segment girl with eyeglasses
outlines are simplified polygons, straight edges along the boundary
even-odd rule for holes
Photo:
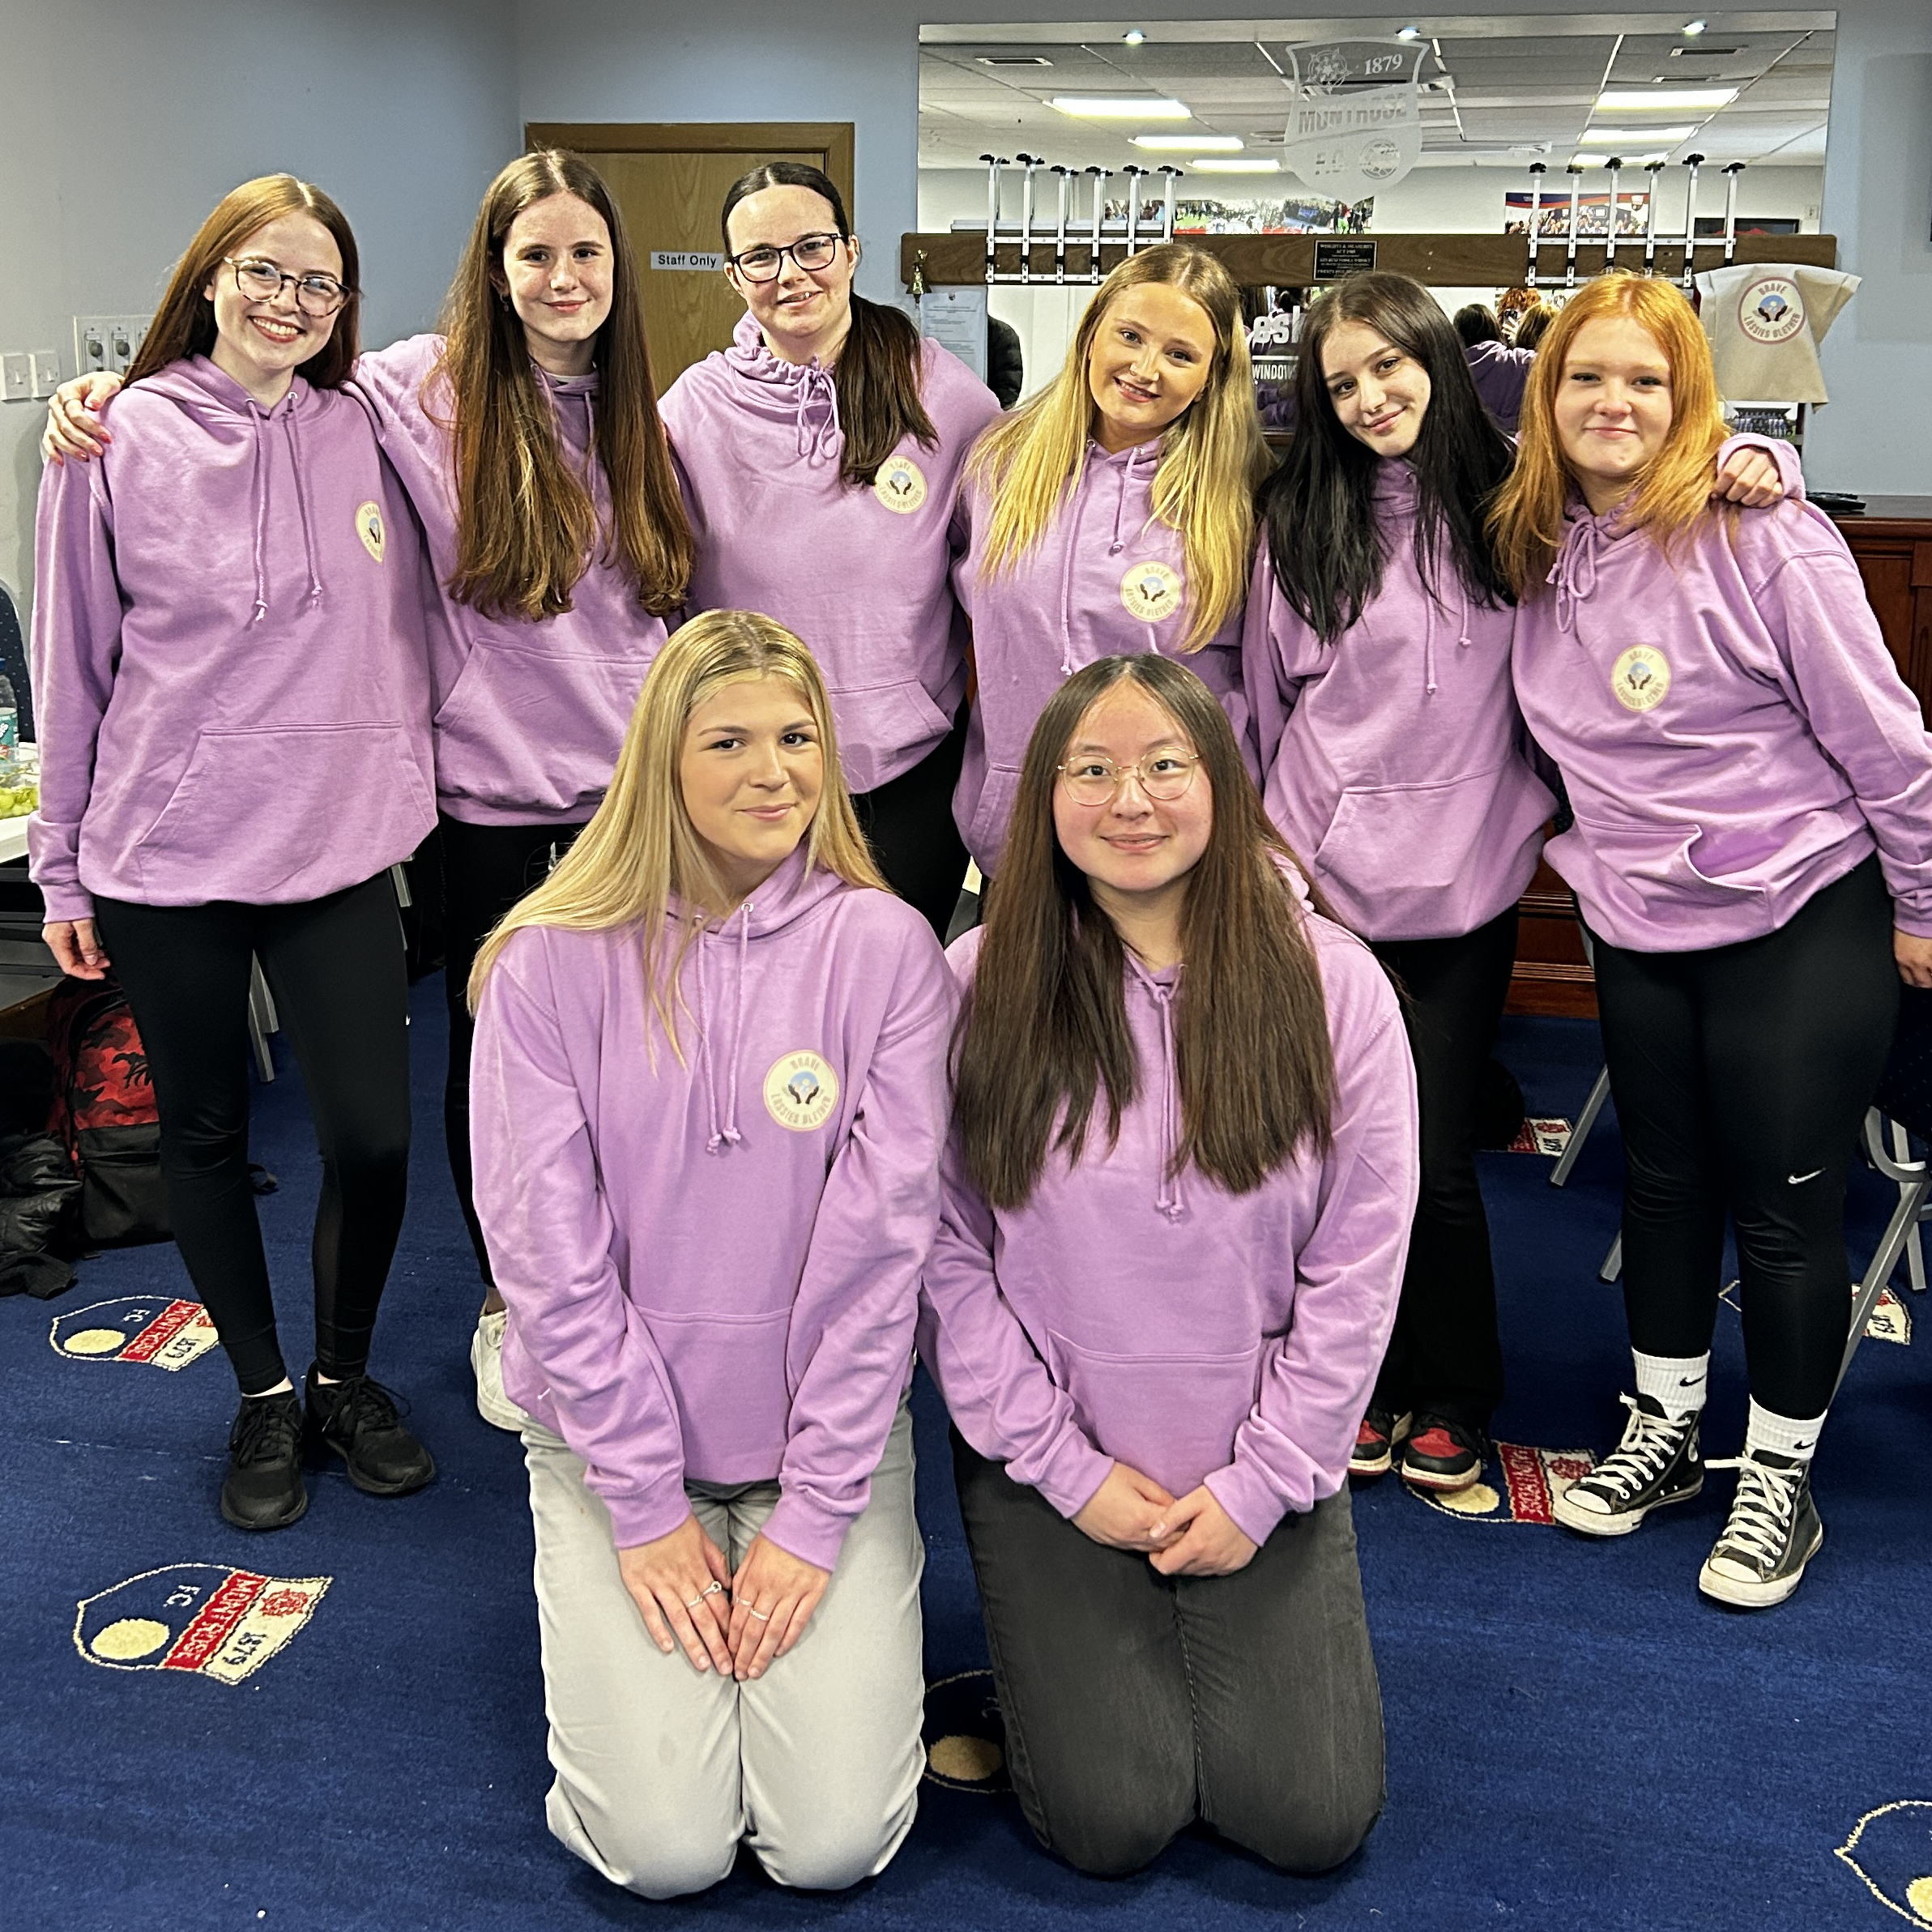
[[[1025,747],[1046,698],[1073,671],[1101,656],[1150,650],[1185,659],[1228,710],[1239,738],[1247,736],[1239,630],[1253,540],[1252,492],[1267,468],[1236,287],[1216,258],[1183,244],[1151,248],[1116,267],[1089,304],[1060,375],[1043,393],[986,433],[969,458],[958,516],[966,548],[953,572],[956,592],[972,624],[978,687],[955,806],[956,822],[983,874],[996,876]]]
[[[304,1514],[303,1448],[342,1455],[356,1488],[385,1497],[422,1488],[436,1465],[367,1370],[373,1328],[403,1213],[410,1137],[407,979],[390,866],[409,855],[434,822],[420,558],[407,505],[361,407],[343,387],[356,359],[359,259],[348,222],[321,190],[279,174],[244,183],[218,203],[181,258],[129,375],[113,447],[90,467],[49,467],[39,498],[32,657],[42,765],[41,805],[29,827],[31,872],[46,902],[45,938],[64,972],[92,981],[117,973],[138,1023],[160,1115],[162,1168],[176,1243],[235,1371],[241,1393],[220,1506],[228,1522],[249,1531],[283,1528]],[[301,1068],[322,1158],[313,1247],[316,1349],[303,1402],[286,1371],[248,1169],[247,1017],[254,959],[259,958]]]
[[[1350,1444],[1391,1325],[1416,1190],[1414,1084],[1395,995],[1370,950],[1324,916],[1260,806],[1222,706],[1187,666],[1150,651],[1085,665],[1047,699],[1027,746],[988,920],[949,950],[967,1004],[953,1054],[954,1120],[943,1171],[940,1230],[923,1278],[919,1347],[953,1416],[955,1476],[983,1607],[1016,1792],[1039,1841],[1085,1871],[1116,1875],[1141,1867],[1194,1819],[1287,1870],[1316,1873],[1346,1860],[1371,1828],[1383,1802],[1383,1729],[1346,1482]]]
[[[1428,289],[1405,276],[1377,271],[1349,277],[1309,310],[1298,371],[1299,433],[1262,497],[1266,544],[1256,565],[1243,648],[1270,816],[1345,919],[1400,979],[1421,1096],[1422,1169],[1418,1213],[1393,1337],[1358,1435],[1350,1467],[1365,1480],[1397,1467],[1413,1487],[1452,1493],[1478,1481],[1504,1382],[1491,1244],[1474,1151],[1478,1092],[1513,975],[1519,897],[1532,879],[1555,800],[1539,774],[1510,686],[1514,592],[1494,557],[1482,518],[1514,460],[1512,446],[1482,406],[1457,333]],[[1773,457],[1743,449],[1714,486],[1768,501],[1778,492]]]
[[[505,168],[486,192],[447,301],[443,332],[413,337],[357,359],[351,377],[415,510],[433,574],[430,631],[435,756],[446,898],[446,975],[450,1039],[443,1118],[450,1167],[487,1291],[471,1350],[481,1413],[512,1431],[522,1419],[501,1395],[501,1305],[471,1198],[467,1085],[471,1019],[462,992],[481,937],[566,851],[603,795],[637,693],[689,578],[691,537],[657,413],[634,259],[608,187],[581,156],[549,150],[523,156]],[[113,388],[99,376],[62,389],[49,420],[49,454],[84,454],[109,437],[87,416]]]
[[[684,372],[661,404],[683,478],[698,552],[689,587],[692,608],[761,610],[799,633],[817,655],[830,689],[855,808],[886,880],[944,935],[962,885],[966,859],[949,812],[964,740],[960,716],[967,685],[966,631],[947,578],[954,555],[949,528],[961,464],[969,444],[1000,410],[992,392],[898,310],[859,297],[851,286],[860,251],[837,186],[817,168],[783,161],[752,169],[727,191],[721,218],[730,280],[747,305],[731,345]]]
[[[1558,1502],[1558,1520],[1580,1533],[1613,1538],[1700,1493],[1708,1468],[1700,1443],[1727,1217],[1735,1230],[1750,1404],[1734,1499],[1697,1580],[1704,1596],[1744,1610],[1780,1604],[1797,1589],[1823,1538],[1810,1472],[1849,1341],[1843,1208],[1848,1164],[1893,1036],[1900,983],[1932,986],[1932,739],[1887,648],[1845,540],[1827,516],[1799,501],[1742,510],[1708,501],[1708,464],[1725,437],[1708,341],[1688,301],[1670,283],[1615,275],[1591,283],[1568,302],[1543,340],[1526,395],[1521,454],[1491,515],[1502,569],[1521,599],[1512,650],[1516,688],[1531,729],[1563,772],[1576,819],[1549,848],[1592,933],[1606,1056],[1627,1159],[1623,1262],[1636,1391],[1619,1446]]]
[[[914,1514],[909,1385],[918,1276],[935,1230],[953,988],[926,923],[883,888],[842,782],[830,701],[809,652],[769,617],[714,611],[676,632],[653,667],[603,805],[557,870],[491,936],[475,966],[476,1199],[513,1316],[504,1357],[509,1393],[524,1407],[551,1762],[550,1829],[605,1877],[652,1898],[701,1891],[728,1874],[743,1841],[779,1884],[834,1890],[881,1870],[912,1825],[921,1771],[920,1536]]]

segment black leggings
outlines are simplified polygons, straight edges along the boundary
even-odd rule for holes
[[[1683,1358],[1704,1354],[1712,1341],[1726,1210],[1736,1226],[1750,1392],[1763,1407],[1793,1418],[1819,1416],[1829,1404],[1848,1335],[1850,1279],[1842,1228],[1846,1171],[1863,1113],[1879,1081],[1895,1027],[1900,987],[1891,951],[1892,906],[1874,857],[1814,896],[1784,928],[1759,939],[1697,952],[1643,954],[1595,941],[1595,966],[1606,1053],[1627,1162],[1623,1254],[1627,1310],[1633,1347],[1647,1354]]]
[[[961,771],[966,740],[966,714],[963,710],[952,731],[917,766],[852,800],[861,825],[889,885],[928,920],[942,944],[964,884],[967,855],[953,817],[953,799]]]
[[[321,1154],[323,1178],[312,1243],[318,1363],[335,1378],[361,1372],[404,1212],[411,1133],[407,977],[396,901],[388,872],[318,901],[281,906],[222,902],[164,908],[100,898],[95,918],[147,1049],[160,1114],[163,1175],[177,1243],[245,1394],[265,1392],[287,1373],[277,1340],[271,1285],[248,1170],[249,1088],[247,1016],[251,957],[259,957],[304,1081]]]
[[[473,1201],[469,1123],[470,1060],[475,1028],[467,999],[469,974],[484,939],[522,898],[540,884],[583,830],[582,825],[478,825],[443,816],[440,820],[445,872],[446,992],[448,1015],[448,1059],[444,1098],[444,1120],[449,1162],[461,1210],[471,1236],[484,1282],[492,1282],[489,1261]]]
[[[1405,1017],[1418,1077],[1421,1144],[1421,1188],[1395,1324],[1373,1401],[1394,1412],[1426,1412],[1483,1430],[1503,1395],[1503,1377],[1490,1239],[1474,1147],[1478,1095],[1510,986],[1519,916],[1515,905],[1468,936],[1435,940],[1375,942],[1372,949],[1403,986]]]

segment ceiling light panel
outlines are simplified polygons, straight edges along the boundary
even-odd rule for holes
[[[1056,94],[1047,104],[1061,113],[1079,117],[1095,119],[1186,120],[1192,117],[1188,106],[1178,100],[1154,97],[1128,97]]]
[[[1687,111],[1714,110],[1729,104],[1738,97],[1739,88],[1734,87],[1696,89],[1662,87],[1640,89],[1610,89],[1599,95],[1595,105],[1601,113],[1631,113],[1655,115],[1674,114]]]
[[[1281,164],[1277,160],[1260,158],[1234,159],[1202,157],[1195,160],[1192,164],[1193,170],[1201,173],[1257,174],[1280,173]]]
[[[1201,154],[1218,151],[1226,153],[1241,151],[1244,144],[1240,135],[1212,134],[1137,134],[1131,138],[1132,145],[1148,151]]]
[[[1589,129],[1579,137],[1580,145],[1614,147],[1619,146],[1672,147],[1691,138],[1698,130],[1694,123],[1675,126],[1618,130]]]

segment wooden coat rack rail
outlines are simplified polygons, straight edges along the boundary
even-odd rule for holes
[[[1524,235],[1435,234],[1180,234],[1175,237],[1219,257],[1238,285],[1301,288],[1329,282],[1356,268],[1392,270],[1433,286],[1502,288],[1524,285],[1529,279],[1529,250]],[[927,286],[975,285],[987,281],[985,235],[983,230],[902,235],[900,278],[911,288],[918,271]],[[1051,234],[1030,248],[1030,283],[1017,284],[1021,252],[1018,242],[1000,242],[996,262],[1003,285],[1093,286],[1092,245],[1068,235],[1065,245],[1064,284],[1056,272],[1056,241]],[[1834,235],[1738,235],[1730,258],[1734,265],[1776,263],[1834,268],[1838,258]],[[1538,265],[1540,286],[1560,289],[1569,278],[1567,238],[1541,242]],[[1574,274],[1578,283],[1605,272],[1606,245],[1601,240],[1578,242]],[[1658,240],[1651,265],[1653,273],[1680,281],[1684,275],[1683,243]],[[1725,267],[1725,248],[1721,237],[1695,243],[1694,273]],[[1640,237],[1619,238],[1614,266],[1640,271],[1645,265],[1645,241]],[[1126,244],[1103,240],[1100,249],[1102,275],[1126,258]]]

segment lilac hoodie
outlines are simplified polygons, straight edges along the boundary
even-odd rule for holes
[[[1465,356],[1480,400],[1500,427],[1512,437],[1516,433],[1525,392],[1536,352],[1513,348],[1495,339],[1468,347]]]
[[[1473,602],[1451,569],[1437,588],[1425,582],[1415,539],[1417,484],[1407,463],[1390,459],[1375,472],[1375,510],[1386,554],[1381,588],[1354,627],[1326,646],[1282,596],[1265,544],[1252,586],[1243,642],[1247,688],[1265,772],[1265,799],[1270,817],[1351,928],[1374,940],[1456,937],[1475,930],[1513,904],[1533,876],[1554,796],[1534,772],[1509,680],[1515,611]]]
[[[1149,974],[1128,955],[1124,997],[1142,1082],[1110,1153],[1101,1123],[1077,1167],[1053,1152],[1030,1201],[1020,1210],[991,1210],[965,1174],[957,1139],[946,1153],[940,1232],[922,1281],[918,1346],[964,1437],[1070,1518],[1090,1501],[1117,1458],[1183,1495],[1204,1482],[1246,1536],[1263,1542],[1287,1512],[1303,1512],[1339,1489],[1392,1323],[1418,1192],[1417,1107],[1412,1064],[1393,990],[1363,945],[1311,912],[1306,915],[1322,973],[1337,1077],[1333,1146],[1325,1158],[1303,1152],[1253,1192],[1236,1197],[1192,1168],[1168,1178],[1179,1128],[1171,1009],[1182,968]],[[979,929],[957,940],[947,956],[963,983],[970,983],[983,934]]]
[[[1932,740],[1887,650],[1844,537],[1815,506],[1793,499],[1738,515],[1734,541],[1713,521],[1676,554],[1573,501],[1546,592],[1520,609],[1514,647],[1515,686],[1530,729],[1563,772],[1576,823],[1548,847],[1550,862],[1577,893],[1588,926],[1610,944],[1640,952],[1695,951],[1757,937],[1782,928],[1813,895],[1877,851],[1902,931],[1932,938]]]
[[[950,519],[962,458],[979,431],[1000,412],[996,399],[954,357],[931,340],[923,343],[922,399],[940,438],[932,450],[904,440],[871,488],[842,484],[838,467],[844,447],[833,373],[817,363],[795,366],[772,355],[748,312],[738,324],[732,347],[684,371],[660,404],[680,467],[699,554],[689,608],[760,611],[795,631],[813,651],[831,691],[842,764],[853,791],[864,794],[918,765],[950,731],[966,686],[965,629],[948,584]]]
[[[650,1009],[635,932],[527,928],[514,936],[492,970],[479,1014],[471,1081],[476,1205],[510,1316],[504,1353],[505,1390],[582,1457],[623,1548],[668,1534],[688,1514],[684,1482],[779,1481],[783,1494],[766,1533],[791,1554],[828,1569],[860,1511],[910,1373],[917,1277],[934,1234],[953,989],[928,925],[898,899],[806,868],[803,847],[729,917],[693,940],[679,975],[681,1060]]]
[[[359,403],[296,377],[283,401],[267,411],[205,356],[181,360],[127,390],[114,407],[114,441],[98,461],[48,467],[39,496],[32,667],[43,764],[40,808],[28,827],[32,869],[51,922],[92,918],[95,894],[153,906],[308,902],[366,880],[408,855],[434,824],[418,531]]]
[[[445,382],[425,390],[443,349],[443,337],[429,334],[359,357],[352,384],[373,412],[385,453],[395,467],[424,528],[433,578],[430,624],[437,784],[441,809],[467,824],[571,824],[588,820],[602,798],[646,673],[667,633],[664,621],[644,610],[624,574],[594,556],[573,591],[571,610],[537,621],[482,613],[452,599],[446,588],[456,570],[457,515],[451,399]],[[608,510],[608,484],[591,448],[599,377],[558,378],[535,372],[552,407],[564,457],[586,480],[600,518]]]
[[[1013,567],[989,574],[984,554],[992,509],[983,488],[970,484],[962,491],[955,525],[954,590],[971,623],[978,686],[954,805],[954,820],[975,861],[988,876],[996,872],[1026,748],[1042,710],[1060,684],[1085,664],[1110,655],[1158,652],[1184,663],[1202,679],[1227,713],[1251,770],[1256,771],[1241,677],[1239,610],[1197,650],[1182,648],[1189,623],[1182,535],[1154,514],[1152,493],[1161,450],[1157,441],[1111,454],[1090,441],[1080,474],[1036,547]]]

